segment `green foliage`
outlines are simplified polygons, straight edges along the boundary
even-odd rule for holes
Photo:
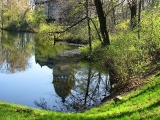
[[[135,33],[129,32],[127,34],[126,32],[124,36],[123,32],[121,35],[117,35],[117,36],[113,38],[112,43],[112,45],[108,47],[108,49],[106,52],[106,61],[108,58],[112,59],[113,64],[114,68],[112,69],[116,70],[121,79],[121,82],[126,82],[126,80],[130,80],[130,78],[134,77],[142,72],[144,68],[144,66],[148,65],[150,62],[148,56],[148,51],[143,49],[141,49],[141,41],[137,38]]]
[[[16,31],[30,31],[29,27],[26,21],[26,14],[29,10],[27,3],[26,5],[27,1],[28,0],[23,0],[19,1],[15,0],[9,0],[11,1],[6,2],[8,1],[1,1],[2,3],[1,2],[2,7],[0,8],[2,12],[1,11],[2,26],[4,29]],[[23,8],[22,6],[23,3]]]
[[[121,21],[115,26],[115,30],[118,32],[122,31],[126,31],[130,29],[129,28],[130,21],[129,20],[125,21],[127,20],[123,21]]]
[[[71,37],[71,34],[68,32],[63,32],[63,31],[65,28],[65,26],[62,26],[60,25],[56,22],[55,22],[51,24],[44,24],[40,26],[40,28],[39,33],[38,33],[40,38],[44,40],[54,41],[54,38],[58,38],[59,40],[63,40],[69,38],[67,37]]]
[[[80,44],[82,43],[86,43],[88,42],[87,37],[87,26],[84,24],[85,25],[81,24],[80,24],[69,29],[70,30],[64,31],[69,27],[71,26],[64,26],[56,22],[53,23],[49,24],[44,24],[40,26],[39,35],[44,39],[50,40],[49,39],[55,40],[54,39],[54,37],[59,39],[60,40],[66,41],[68,42]]]
[[[51,24],[43,24],[41,27],[39,32],[40,34],[43,33],[53,32],[62,31],[63,29],[61,28],[64,28],[57,23],[53,23]]]
[[[160,49],[160,40],[159,42],[160,35],[158,31],[160,30],[160,15],[159,13],[160,11],[156,9],[154,9],[149,12],[144,12],[143,16],[144,18],[141,23],[142,24],[140,25],[145,27],[141,27],[141,35],[142,37],[140,38],[144,40],[143,44],[143,48],[146,49],[148,49],[149,55],[151,58],[153,60],[158,62],[160,59],[158,56]]]
[[[116,34],[111,34],[110,37],[111,41],[111,45],[104,48],[99,43],[95,42],[94,42],[92,46],[93,48],[91,54],[88,47],[81,48],[83,54],[90,60],[97,61],[105,64],[103,66],[109,67],[107,68],[110,69],[114,70],[119,79],[119,83],[125,84],[126,83],[133,78],[139,75],[144,73],[160,61],[160,56],[159,58],[160,50],[160,42],[159,40],[160,36],[159,32],[160,28],[160,16],[159,11],[152,10],[151,12],[147,12],[143,14],[140,31],[141,38],[139,39],[138,40],[137,33],[138,28],[133,31],[134,30],[129,30],[127,26],[128,24],[129,26],[128,21],[120,23],[115,27],[118,31]]]
[[[33,28],[35,28],[39,29],[40,25],[44,23],[46,23],[47,16],[44,14],[44,9],[40,8],[35,9],[37,10],[30,11],[27,15],[27,19],[29,23],[30,23]]]
[[[5,29],[13,31],[31,31],[31,30],[27,22],[25,21],[20,21],[22,22],[15,20],[14,21],[12,20],[8,22],[7,26],[5,26]]]
[[[94,40],[92,43],[92,47],[93,49],[91,53],[90,50],[89,46],[80,47],[79,49],[81,50],[83,57],[84,55],[87,59],[95,61],[98,61],[102,58],[103,54],[102,54],[104,51],[105,50],[101,48],[101,42],[97,40]]]

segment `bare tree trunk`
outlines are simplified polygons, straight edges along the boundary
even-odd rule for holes
[[[131,23],[131,27],[132,29],[136,27],[137,25],[136,19],[137,9],[137,0],[132,0],[134,1],[128,1],[129,9],[130,7],[131,17],[130,19]]]
[[[110,45],[109,35],[107,29],[106,22],[106,18],[102,7],[102,3],[101,0],[94,0],[95,6],[96,6],[96,10],[98,15],[100,26],[100,30],[102,37],[102,41],[103,39],[102,44],[102,45],[107,46],[105,45]]]
[[[138,11],[138,37],[140,40],[140,26],[141,14],[141,0],[139,0],[138,6],[139,4]]]
[[[121,7],[122,13],[122,19],[125,19],[125,11],[123,3],[122,3]]]
[[[154,4],[155,0],[152,0],[152,6]]]
[[[144,0],[141,0],[142,8],[143,11],[145,9],[144,4]]]
[[[113,24],[114,26],[116,23],[115,10],[113,3],[113,0],[112,1],[112,5],[113,11],[112,9],[112,14],[113,18],[112,16],[113,20],[112,18]]]
[[[115,11],[115,10],[114,8],[112,12],[113,18],[113,23],[115,26],[116,22]]]
[[[2,9],[1,18],[1,27],[3,30],[3,11]]]
[[[87,19],[88,33],[88,37],[89,45],[90,53],[92,51],[92,47],[91,38],[91,29],[90,24],[89,11],[89,0],[86,0],[86,15]]]
[[[3,1],[4,0],[2,0],[2,1],[1,5],[2,3],[1,9],[1,28],[3,28],[3,11],[4,13],[3,8],[3,3],[4,5]]]

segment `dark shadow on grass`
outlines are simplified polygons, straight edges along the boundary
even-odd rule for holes
[[[118,105],[116,106],[121,105],[124,103],[128,101],[132,101],[131,100],[144,94],[146,94],[146,92],[150,91],[154,91],[154,90],[159,88],[159,86],[157,85],[155,86],[153,86],[147,89],[142,90],[141,92],[133,96],[126,100],[119,101],[114,104]]]
[[[159,77],[160,75],[160,73],[158,73],[155,75],[155,77]]]
[[[76,115],[74,116],[67,115],[67,113],[64,114],[66,115],[54,115],[56,114],[52,115],[47,115],[36,117],[36,120],[77,120],[77,119],[81,120],[85,120],[85,117],[81,117],[80,115],[80,117],[76,117]]]
[[[148,110],[154,109],[155,107],[160,106],[160,100],[155,103],[146,108]]]
[[[132,96],[133,96],[126,100],[122,100],[122,101],[115,102],[114,106],[117,106],[118,107],[119,105],[125,104],[125,102],[127,102],[127,101],[133,101],[134,102],[133,99],[138,97],[144,95],[144,94],[149,94],[149,93],[152,93],[152,91],[158,90],[160,88],[160,84],[157,84],[155,86],[149,86],[149,87],[147,87],[147,88],[141,91],[138,94]],[[149,92],[148,91],[149,91]],[[148,93],[147,92],[148,92]],[[113,98],[112,98],[113,99]]]
[[[157,85],[153,86],[147,88],[143,90],[139,93],[129,98],[129,100],[130,100],[137,97],[142,95],[149,91],[154,91],[155,89],[159,89],[160,88],[160,84],[155,84]]]
[[[110,116],[106,117],[108,116],[104,117],[100,116],[96,119],[99,120],[105,120],[103,119],[108,120],[110,120],[117,119],[117,120],[125,117],[125,116],[129,117],[136,112],[141,113],[146,110],[150,110],[150,111],[157,107],[158,106],[160,106],[160,100],[156,102],[155,103],[150,105],[151,106],[146,107],[143,109],[136,110],[131,112],[125,112],[118,114],[120,115],[114,115]],[[156,114],[152,115],[146,117],[149,118],[153,116],[153,117],[157,119],[156,116]],[[143,117],[142,119],[144,119]],[[158,116],[158,113],[157,114]]]
[[[126,117],[131,118],[129,117],[133,117],[132,115],[137,112],[139,112],[136,114],[140,114],[147,110],[151,110],[150,111],[154,109],[155,108],[160,105],[160,100],[158,101],[153,104],[152,104],[149,106],[142,109],[137,110],[129,112],[125,112],[115,115],[117,114],[110,116],[101,116],[93,117],[95,116],[89,117],[86,115],[86,117],[84,113],[84,115],[80,115],[80,116],[75,114],[71,115],[67,115],[67,113],[62,115],[45,115],[37,117],[37,120],[54,120],[58,119],[65,120],[78,120],[76,119],[81,120],[94,120],[92,119],[99,120],[115,120],[124,119]],[[157,118],[160,118],[159,114],[158,113],[154,113],[156,114],[146,115],[146,117],[138,115],[137,117],[143,117],[139,119],[147,119],[160,120]]]

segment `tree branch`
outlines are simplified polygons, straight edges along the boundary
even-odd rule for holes
[[[102,40],[97,28],[93,20],[90,18],[90,19],[93,24],[98,35],[100,41],[102,42]]]
[[[48,34],[54,34],[63,33],[67,31],[72,28],[78,24],[82,22],[86,19],[88,18],[86,17],[83,18],[77,22],[65,29],[66,30],[61,31],[57,31],[53,32],[52,30],[52,32],[48,32]]]

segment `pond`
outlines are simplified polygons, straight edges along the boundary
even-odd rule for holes
[[[109,95],[110,86],[109,77],[107,73],[98,70],[93,64],[80,61],[82,60],[80,55],[67,56],[63,55],[64,51],[76,51],[78,47],[71,45],[67,45],[63,43],[58,43],[54,46],[49,42],[38,40],[37,35],[32,33],[17,33],[1,31],[0,34],[0,100],[3,101],[18,104],[24,105],[30,107],[56,111],[71,112],[75,112],[84,110],[100,104],[104,97]]]

